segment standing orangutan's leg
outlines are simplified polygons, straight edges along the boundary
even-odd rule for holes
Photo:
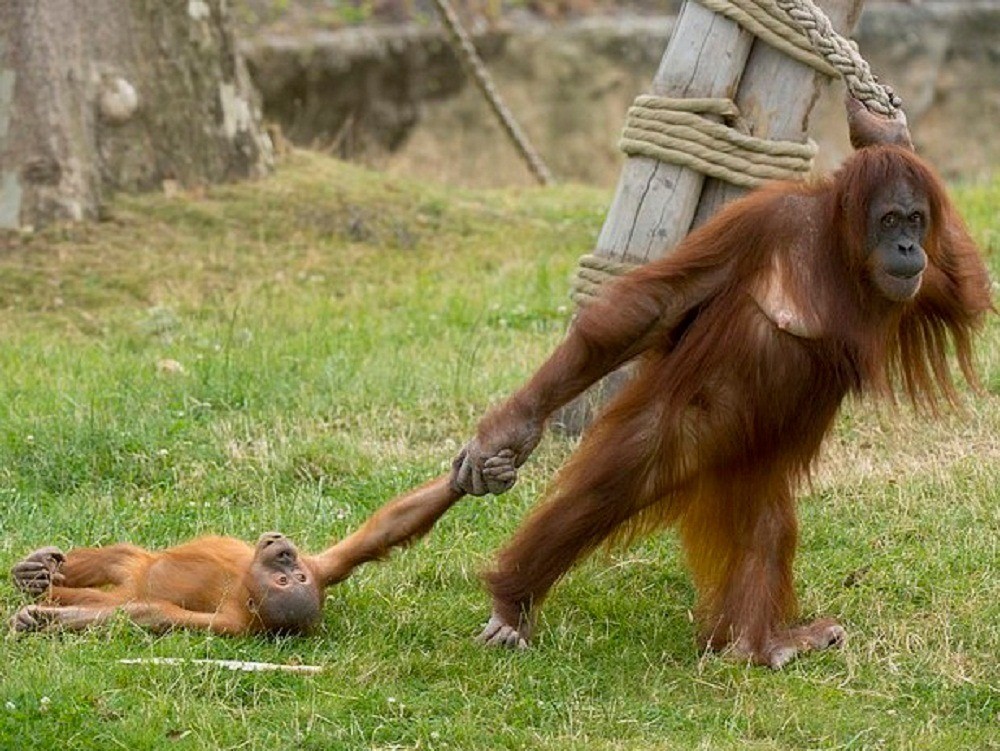
[[[792,570],[797,538],[797,523],[793,498],[786,478],[750,476],[733,473],[703,482],[701,495],[688,507],[680,526],[685,549],[701,598],[699,606],[703,644],[712,649],[731,647],[736,654],[772,668],[780,668],[800,652],[838,645],[844,638],[843,628],[827,618],[802,627],[790,628],[788,623],[797,613]]]
[[[484,577],[493,597],[493,612],[480,638],[485,644],[523,648],[531,636],[534,612],[555,582],[577,562],[647,507],[667,497],[666,480],[654,456],[659,444],[657,433],[661,431],[656,412],[644,400],[624,398],[595,424],[557,479],[554,493],[528,517],[509,544],[499,553],[496,568]]]
[[[496,568],[485,577],[493,598],[493,610],[489,621],[479,638],[486,644],[523,648],[531,637],[534,612],[554,583],[580,559],[592,550],[628,518],[629,507],[618,495],[585,490],[575,493],[576,488],[568,486],[549,499],[528,518],[508,545],[499,553]]]

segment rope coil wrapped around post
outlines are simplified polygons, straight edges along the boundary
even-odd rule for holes
[[[625,153],[631,156],[639,155],[689,167],[709,176],[751,189],[770,179],[801,179],[811,170],[813,159],[818,149],[814,142],[808,141],[804,144],[787,141],[774,141],[753,137],[725,124],[709,119],[706,115],[722,116],[733,122],[739,114],[735,104],[727,99],[675,99],[644,95],[637,98],[628,112],[620,146]]]
[[[570,297],[579,306],[587,303],[597,296],[604,285],[640,266],[640,264],[617,260],[593,254],[587,254],[580,258],[571,285]]]

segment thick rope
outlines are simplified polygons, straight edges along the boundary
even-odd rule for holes
[[[838,34],[827,16],[812,0],[696,0],[703,6],[729,19],[786,54],[830,76],[840,75],[852,96],[863,102],[868,110],[892,117],[900,107],[901,101],[893,92],[878,83],[854,42]]]
[[[753,188],[770,179],[800,179],[810,171],[818,147],[811,141],[804,144],[787,141],[773,141],[746,135],[729,126],[707,118],[705,114],[721,115],[733,119],[739,114],[734,104],[726,99],[684,100],[645,95],[637,98],[628,111],[620,145],[623,151],[631,156],[639,155],[692,168],[702,173],[742,187]]]
[[[892,90],[878,83],[867,62],[860,54],[856,44],[837,33],[830,20],[812,0],[773,0],[802,29],[817,52],[821,55],[840,73],[850,94],[863,103],[869,110],[892,118],[901,107],[902,101]],[[768,4],[772,0],[757,0]]]
[[[571,283],[570,297],[579,306],[585,305],[597,297],[602,287],[616,278],[640,266],[641,264],[619,261],[594,254],[586,254],[579,259],[577,268]]]
[[[837,72],[821,55],[817,54],[805,33],[791,21],[787,14],[782,11],[772,2],[765,0],[697,0],[706,8],[732,21],[790,57],[799,61],[830,77],[836,76]]]
[[[459,58],[496,115],[502,127],[523,157],[529,168],[541,185],[548,185],[554,182],[553,175],[520,127],[512,113],[503,102],[490,76],[469,37],[462,26],[457,15],[447,0],[433,0],[449,34],[449,38]]]

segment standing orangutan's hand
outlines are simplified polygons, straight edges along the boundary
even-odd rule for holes
[[[468,495],[481,496],[489,493],[499,495],[511,489],[517,480],[517,468],[526,461],[540,441],[544,422],[507,404],[502,406],[485,417],[479,425],[476,436],[462,450],[454,462],[453,484]]]

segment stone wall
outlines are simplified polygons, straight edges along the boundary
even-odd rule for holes
[[[530,184],[532,180],[474,88],[467,85],[457,61],[439,33],[433,28],[394,27],[307,34],[262,35],[246,45],[251,71],[263,95],[265,116],[275,120],[294,143],[322,148],[396,172],[470,185]],[[616,144],[626,106],[648,85],[674,24],[670,16],[617,16],[552,24],[535,21],[478,36],[477,45],[506,100],[559,178],[613,185],[622,163]],[[997,170],[1000,160],[1000,7],[1000,0],[907,4],[869,3],[855,36],[874,70],[901,93],[918,147],[948,177],[975,178]],[[848,151],[839,83],[817,107],[812,128],[822,147],[821,166],[831,167]]]

